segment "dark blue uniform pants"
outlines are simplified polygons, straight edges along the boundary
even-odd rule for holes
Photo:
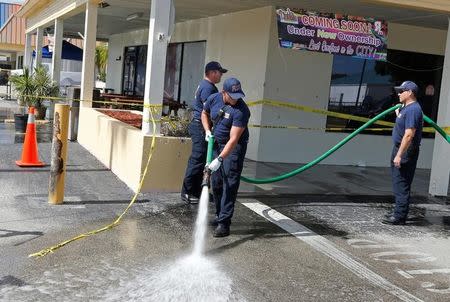
[[[201,191],[201,186],[203,175],[204,168],[206,163],[207,146],[207,142],[205,140],[205,133],[202,124],[199,120],[193,119],[189,126],[189,132],[191,136],[192,144],[192,152],[190,157],[188,163],[182,188],[182,194],[187,194],[192,195],[196,197],[200,197]]]
[[[243,143],[238,143],[230,155],[223,159],[223,162],[219,170],[211,174],[211,183],[213,191],[214,201],[216,205],[216,216],[218,217],[217,221],[228,226],[231,224],[231,219],[233,215],[236,198],[240,183],[240,178],[243,167],[247,146],[247,142]],[[214,151],[214,155],[216,158],[224,148],[225,144],[218,143]]]
[[[410,201],[411,184],[413,180],[419,153],[419,148],[410,147],[402,157],[401,164],[400,168],[396,168],[393,164],[393,161],[398,151],[398,146],[394,146],[391,157],[391,169],[393,186],[393,190],[395,198],[395,202],[394,217],[398,219],[406,219],[408,214]]]

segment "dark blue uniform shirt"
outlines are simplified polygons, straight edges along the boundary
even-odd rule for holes
[[[212,83],[207,80],[203,79],[200,83],[195,93],[195,98],[193,106],[193,118],[199,120],[201,120],[201,113],[203,109],[204,104],[209,96],[218,92],[218,90],[216,86]]]
[[[394,145],[400,145],[406,130],[410,128],[415,128],[416,130],[413,140],[411,144],[412,147],[419,147],[421,142],[422,135],[423,121],[423,115],[422,110],[418,102],[414,102],[407,106],[401,108],[399,114],[396,119],[395,125],[392,133],[392,137]]]
[[[217,142],[221,143],[225,143],[229,141],[231,128],[233,126],[243,128],[245,129],[240,138],[238,143],[247,143],[249,138],[249,132],[247,127],[250,116],[250,111],[248,107],[241,98],[234,106],[224,104],[222,93],[216,93],[209,97],[204,105],[204,110],[209,113],[214,125],[213,133]],[[222,117],[218,118],[221,108],[223,111]]]

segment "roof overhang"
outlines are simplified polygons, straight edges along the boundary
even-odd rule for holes
[[[25,17],[25,18],[32,14],[32,12],[40,11],[40,10],[48,4],[52,0],[28,0],[22,5],[21,9],[17,12],[17,16],[20,17]]]
[[[176,22],[181,22],[254,9],[269,6],[283,6],[323,12],[337,13],[381,19],[391,22],[428,28],[434,28],[444,30],[448,30],[448,17],[450,13],[450,0],[317,0],[313,1],[305,0],[238,0],[216,1],[194,0],[174,0],[175,8]],[[56,18],[63,18],[65,31],[75,33],[84,31],[84,4],[89,1],[94,3],[107,2],[109,6],[98,9],[98,26],[97,37],[101,39],[107,39],[114,34],[129,32],[150,27],[149,26],[151,0],[27,0],[18,15],[28,17],[27,32],[32,32],[38,27],[47,26],[52,27],[52,21]],[[131,21],[127,18],[134,13],[139,13],[140,17]]]
[[[379,3],[388,6],[400,7],[419,10],[446,14],[450,15],[450,1],[446,0],[364,0],[364,2]]]

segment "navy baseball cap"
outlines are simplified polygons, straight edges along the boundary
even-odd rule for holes
[[[220,73],[225,73],[229,70],[222,68],[222,67],[219,62],[214,61],[210,61],[212,62],[207,63],[205,67],[205,73],[209,71],[214,71],[216,70],[222,72]]]
[[[404,91],[411,91],[415,93],[413,94],[417,94],[419,89],[418,88],[418,87],[414,82],[410,81],[405,81],[399,86],[394,87],[395,91],[398,93],[400,93]]]
[[[242,90],[240,81],[235,78],[229,78],[224,81],[223,85],[223,89],[232,99],[237,100],[242,98],[246,96]]]

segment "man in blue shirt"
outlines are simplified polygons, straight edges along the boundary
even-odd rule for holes
[[[211,183],[214,199],[216,206],[216,217],[215,222],[217,226],[214,232],[214,237],[224,237],[229,235],[230,229],[231,219],[233,215],[236,198],[240,183],[240,177],[243,167],[249,136],[249,132],[247,127],[250,116],[250,110],[242,99],[245,95],[241,88],[241,83],[235,78],[228,78],[223,85],[223,91],[210,96],[204,106],[202,114],[202,122],[204,128],[207,133],[212,130],[215,137],[214,160],[207,166],[212,172],[211,179]]]
[[[218,62],[212,61],[205,65],[205,76],[200,83],[195,93],[195,98],[193,106],[193,118],[189,126],[189,132],[191,136],[192,144],[192,150],[186,170],[181,192],[181,199],[187,203],[198,203],[201,192],[201,186],[204,167],[206,163],[207,143],[208,139],[211,134],[210,132],[205,134],[201,121],[201,112],[202,114],[204,104],[209,96],[219,91],[215,85],[221,81],[222,74],[228,72]]]
[[[391,156],[391,169],[395,199],[395,208],[393,213],[386,216],[382,223],[396,225],[405,224],[409,209],[411,186],[413,179],[419,154],[419,149],[422,137],[423,119],[422,109],[417,101],[418,86],[414,82],[406,81],[395,89],[403,106],[401,109],[396,111],[397,116],[392,135],[394,145]]]

